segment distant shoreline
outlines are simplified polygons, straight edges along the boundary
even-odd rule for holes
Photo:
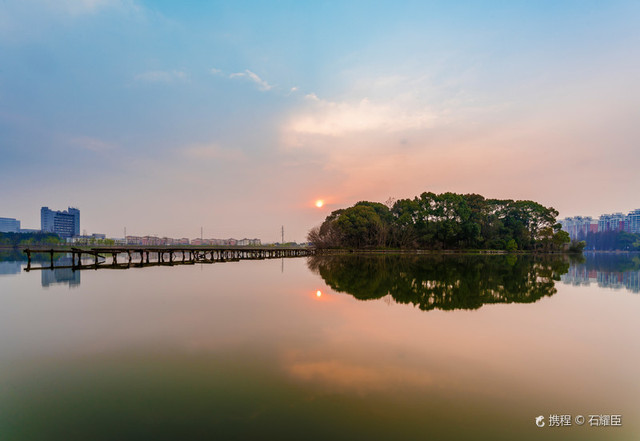
[[[318,254],[431,254],[435,255],[442,254],[485,254],[489,255],[530,254],[554,254],[558,255],[567,254],[577,254],[563,251],[556,251],[542,252],[527,250],[505,251],[507,250],[487,250],[465,249],[441,250],[409,249],[319,249],[315,252]]]
[[[581,252],[557,251],[544,251],[522,250],[511,251],[501,250],[483,250],[471,249],[437,250],[399,249],[317,249],[316,255],[341,254],[420,254],[429,255],[452,254],[500,255],[546,255],[550,254],[557,255],[577,255],[589,253],[598,254],[640,254],[640,251],[616,250],[584,250]]]

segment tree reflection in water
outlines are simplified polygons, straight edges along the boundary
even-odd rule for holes
[[[567,257],[555,255],[398,255],[356,255],[320,255],[309,257],[308,264],[310,269],[320,275],[334,291],[347,293],[361,300],[377,299],[390,295],[397,303],[412,304],[425,311],[432,310],[478,309],[485,304],[500,303],[532,303],[545,296],[556,294],[555,282],[560,280],[560,276],[568,271],[570,265]]]

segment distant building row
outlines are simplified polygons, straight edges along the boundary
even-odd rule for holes
[[[80,235],[80,209],[70,207],[64,211],[57,211],[51,210],[47,207],[41,207],[41,230],[22,230],[20,221],[12,218],[0,218],[0,232],[11,232],[15,233],[26,232],[41,232],[54,233],[72,243],[89,244],[106,238],[104,234]],[[191,245],[252,246],[261,245],[260,239],[195,239],[191,240],[187,238],[175,239],[165,237],[161,238],[154,236],[127,236],[123,239],[113,239],[116,244],[155,246],[159,245]]]
[[[622,231],[640,234],[640,209],[637,209],[626,215],[622,213],[606,214],[601,215],[599,219],[595,220],[590,217],[583,217],[579,216],[566,218],[560,221],[563,230],[567,232],[572,240],[581,240],[585,239],[588,233],[615,231]]]
[[[261,245],[261,239],[243,239],[239,240],[231,238],[229,239],[196,239],[190,240],[187,238],[176,239],[164,237],[162,238],[154,236],[145,236],[141,237],[137,236],[126,236],[126,245],[142,245],[146,246],[167,245],[207,245],[212,246],[216,245],[227,246],[252,246]]]

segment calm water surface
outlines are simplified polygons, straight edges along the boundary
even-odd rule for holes
[[[640,259],[633,255],[587,255],[580,261],[519,256],[344,256],[109,270],[25,271],[19,255],[0,256],[0,440],[95,440],[304,439],[361,440],[477,439],[498,440],[640,440]],[[567,427],[549,427],[550,415],[586,415],[587,424]],[[621,415],[622,427],[590,427],[588,415]],[[535,426],[535,416],[545,417],[545,428]]]

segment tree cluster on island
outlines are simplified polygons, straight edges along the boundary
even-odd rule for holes
[[[478,194],[458,194],[449,192],[440,194],[425,192],[411,199],[401,199],[384,204],[375,202],[361,201],[350,207],[333,211],[320,226],[313,228],[308,235],[308,240],[320,249],[333,248],[373,249],[384,248],[444,250],[465,249],[487,249],[513,251],[519,250],[551,252],[565,250],[570,240],[568,233],[562,230],[557,220],[558,211],[532,201],[488,199]]]

